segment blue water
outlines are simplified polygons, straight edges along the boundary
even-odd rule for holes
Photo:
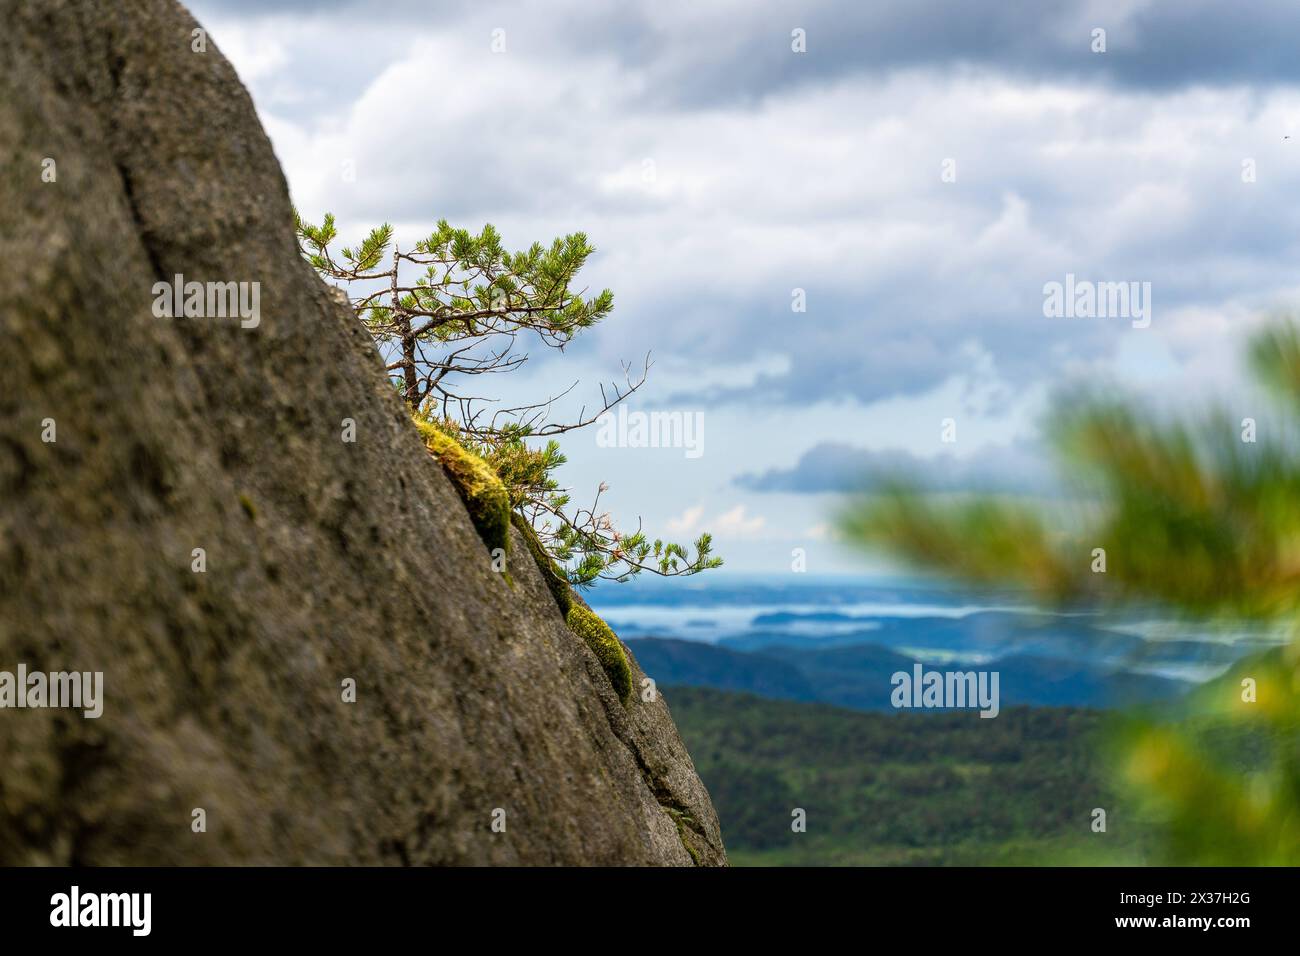
[[[959,589],[945,582],[919,578],[843,578],[790,575],[768,578],[706,573],[689,578],[665,579],[647,577],[622,584],[604,582],[585,593],[588,600],[623,638],[668,637],[752,650],[767,644],[816,647],[877,643],[921,660],[983,662],[1006,654],[1025,653],[1194,682],[1212,679],[1242,657],[1282,642],[1283,634],[1261,627],[1213,625],[1184,621],[1154,609],[1117,618],[1089,612],[1047,613],[1033,606],[1026,593],[1010,589],[984,590]]]

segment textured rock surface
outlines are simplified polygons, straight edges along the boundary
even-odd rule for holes
[[[0,252],[8,265],[0,306],[0,669],[103,670],[105,711],[98,721],[59,709],[0,710],[0,863],[264,863],[691,864],[683,837],[703,863],[725,863],[716,817],[662,700],[620,706],[593,654],[567,629],[514,528],[514,590],[493,570],[462,503],[390,393],[365,333],[296,254],[285,182],[243,87],[216,48],[191,52],[192,18],[170,0],[0,2]],[[180,272],[189,280],[260,282],[261,325],[244,330],[235,318],[154,318],[152,283]],[[206,549],[207,573],[191,571],[192,548]],[[207,833],[191,832],[191,810],[206,810]],[[493,808],[507,810],[505,834],[490,831]],[[342,419],[356,420],[357,442],[341,441]],[[357,703],[341,701],[343,679],[356,680]],[[43,159],[56,160],[57,182],[41,182]],[[55,419],[58,440],[42,443],[42,420]]]

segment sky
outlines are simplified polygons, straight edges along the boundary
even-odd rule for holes
[[[503,401],[554,394],[576,382],[569,413],[651,354],[650,380],[629,402],[630,411],[684,413],[703,423],[698,449],[603,447],[594,428],[565,436],[563,481],[583,500],[603,480],[616,521],[673,539],[711,531],[729,572],[787,573],[799,548],[810,574],[887,571],[882,557],[856,554],[834,536],[835,507],[873,468],[910,466],[943,490],[1044,488],[1052,481],[1040,422],[1054,395],[1075,382],[1130,391],[1138,401],[1176,414],[1216,400],[1236,414],[1262,417],[1261,397],[1241,379],[1242,342],[1251,328],[1294,305],[1300,152],[1300,4],[1262,0],[1243,6],[1187,0],[776,3],[759,0],[516,3],[317,0],[194,0],[189,6],[248,86],[299,209],[312,222],[330,210],[349,241],[388,220],[402,244],[428,234],[440,217],[475,231],[490,221],[514,249],[581,229],[598,249],[582,274],[590,290],[613,289],[614,313],[560,354],[533,347],[526,367],[494,383]],[[1046,287],[1082,283],[1135,283],[1147,311],[1146,325],[1123,314],[1045,315]]]

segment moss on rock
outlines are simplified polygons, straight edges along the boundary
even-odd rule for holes
[[[621,644],[611,628],[595,613],[580,603],[574,602],[566,615],[566,622],[572,631],[583,639],[599,660],[620,699],[626,703],[632,692],[632,678],[630,666]]]
[[[621,643],[608,625],[575,596],[566,578],[545,551],[533,528],[522,515],[512,512],[511,519],[520,533],[569,628],[584,641],[597,657],[620,699],[626,703],[631,696],[632,686],[631,668]]]
[[[511,509],[507,489],[488,464],[430,421],[417,417],[414,422],[427,448],[439,461],[457,489],[481,538],[490,551],[500,548],[505,552],[508,548]]]

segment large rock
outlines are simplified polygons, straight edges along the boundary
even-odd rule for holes
[[[656,864],[725,863],[716,817],[662,699],[620,705],[593,654],[566,627],[520,540],[514,540],[513,586],[494,570],[460,500],[393,397],[365,331],[298,257],[285,182],[244,88],[215,46],[192,52],[193,19],[172,0],[0,0],[0,256],[5,264],[0,316],[0,669],[103,671],[103,717],[62,709],[0,709],[0,863],[165,864],[291,863]],[[188,280],[260,283],[260,325],[244,329],[237,318],[156,318],[153,285],[179,273]],[[341,441],[343,419],[356,421],[356,443]],[[207,572],[192,571],[193,549],[205,549]],[[192,831],[194,809],[206,811],[206,833]],[[492,831],[494,809],[505,809],[506,832]],[[345,679],[356,681],[356,703],[343,702]],[[50,158],[58,179],[42,181]],[[41,440],[50,418],[56,441]]]

